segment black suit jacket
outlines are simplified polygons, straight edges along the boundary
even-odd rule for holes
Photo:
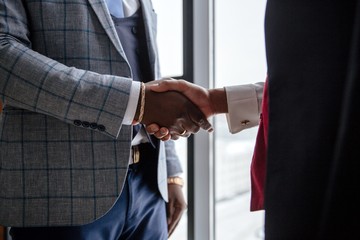
[[[358,125],[360,112],[360,82],[359,75],[360,11],[359,0],[268,0],[265,24],[269,82],[269,94],[270,100],[268,160],[265,197],[266,217],[265,230],[267,239],[359,239],[360,222],[357,218],[359,214],[360,168],[360,129]]]

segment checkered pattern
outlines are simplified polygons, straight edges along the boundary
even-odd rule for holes
[[[110,208],[121,191],[128,165],[131,134],[131,127],[121,125],[127,104],[131,85],[131,73],[110,16],[103,0],[0,0],[0,96],[5,107],[0,119],[0,224],[10,226],[47,226],[84,224],[102,216]],[[149,50],[155,78],[159,77],[158,64],[156,52],[154,23],[155,17],[150,0],[142,0],[143,10],[148,37]],[[158,171],[162,176],[159,183],[166,177],[166,167]],[[177,166],[176,156],[170,156],[172,165]],[[79,126],[74,126],[74,120],[83,124]],[[102,130],[95,126],[103,126]]]

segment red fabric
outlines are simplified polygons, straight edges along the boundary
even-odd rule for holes
[[[266,172],[267,143],[268,129],[268,79],[266,79],[263,95],[262,106],[262,113],[260,116],[260,121],[256,141],[254,152],[251,165],[251,197],[250,210],[253,211],[260,210],[264,209],[264,192]]]

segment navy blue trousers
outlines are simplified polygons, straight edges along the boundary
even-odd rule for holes
[[[101,218],[91,223],[82,226],[62,227],[42,227],[20,228],[14,227],[10,229],[10,234],[14,240],[26,240],[30,239],[43,240],[139,240],[164,240],[168,238],[167,224],[166,219],[166,209],[165,202],[162,198],[158,190],[157,183],[157,162],[152,154],[155,154],[150,144],[145,144],[150,146],[141,150],[141,162],[130,166],[124,188],[120,196],[111,210]]]

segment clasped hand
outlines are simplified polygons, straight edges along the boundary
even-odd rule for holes
[[[159,80],[155,81],[149,82],[145,84],[145,92],[146,100],[144,110],[144,116],[141,122],[147,126],[147,131],[151,134],[155,134],[155,136],[165,141],[170,139],[177,140],[180,136],[187,137],[194,133],[198,132],[201,128],[207,131],[212,131],[212,126],[201,109],[180,92],[169,89],[164,90],[160,89],[156,91],[152,89],[152,86],[159,86],[159,83],[167,80]],[[168,79],[170,81],[176,81]]]
[[[216,104],[212,103],[212,99],[210,95],[210,91],[200,86],[188,82],[184,80],[176,80],[169,78],[165,79],[153,81],[146,84],[146,100],[144,118],[143,122],[147,125],[146,129],[148,133],[153,134],[158,138],[164,141],[171,139],[176,140],[181,136],[183,137],[187,137],[196,132],[201,128],[209,132],[213,131],[213,129],[207,118],[217,113]]]

